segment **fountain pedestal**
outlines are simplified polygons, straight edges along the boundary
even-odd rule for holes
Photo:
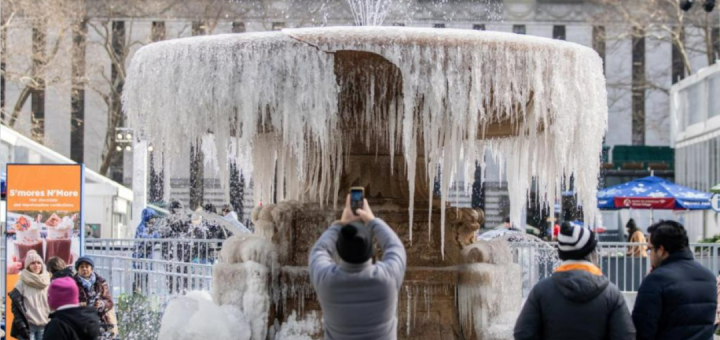
[[[397,173],[403,168],[404,160],[401,155],[396,155],[392,171],[388,154],[370,154],[357,147],[349,157],[341,181],[341,187],[362,186],[366,189],[366,197],[376,216],[383,218],[395,231],[403,242],[408,255],[408,266],[398,303],[398,339],[511,339],[514,316],[521,304],[521,272],[519,266],[512,263],[509,246],[503,240],[475,243],[475,235],[484,217],[482,210],[466,208],[450,208],[446,210],[445,245],[441,236],[439,200],[435,200],[429,215],[429,189],[424,171],[419,171],[415,187],[419,190],[415,197],[411,243],[409,217],[407,206],[409,199],[407,182]],[[287,201],[256,208],[252,215],[258,237],[262,237],[272,243],[273,255],[258,255],[265,251],[255,242],[229,240],[223,247],[223,254],[251,254],[247,256],[235,256],[236,260],[258,257],[269,266],[276,266],[277,277],[266,279],[276,283],[267,294],[273,300],[267,311],[267,322],[281,324],[294,314],[302,318],[313,313],[320,316],[322,312],[309,280],[307,267],[309,251],[320,236],[340,215],[340,210],[314,203],[302,203],[295,201]],[[383,256],[376,244],[375,259]],[[344,203],[345,193],[341,192],[337,201]],[[238,267],[249,274],[258,275],[259,271],[249,273],[248,268]],[[214,280],[225,280],[225,277],[215,276]],[[222,275],[238,276],[225,271]],[[235,292],[235,297],[246,293]],[[234,251],[225,248],[241,248]],[[274,270],[267,269],[268,276]]]
[[[394,222],[402,220],[402,214],[385,213],[384,205],[376,207],[377,215],[385,217],[402,238],[410,255],[404,282],[399,293],[398,310],[398,339],[483,339],[511,339],[514,320],[521,303],[521,268],[512,263],[510,249],[505,241],[480,242],[457,248],[457,263],[451,263],[449,256],[444,260],[433,257],[430,250],[439,248],[432,242],[416,242],[411,245]],[[257,309],[267,308],[262,320],[281,327],[292,314],[303,318],[309,315],[323,315],[309,279],[307,265],[309,249],[335,218],[336,214],[315,204],[302,204],[295,202],[282,202],[276,205],[264,206],[255,217],[257,233],[269,236],[273,244],[273,255],[262,254],[268,241],[239,241],[236,235],[223,247],[223,261],[249,261],[252,265],[245,262],[219,264],[221,270],[214,270],[214,282],[230,282],[241,278],[259,283],[259,289],[248,284],[214,285],[215,297],[226,297],[215,300],[220,304],[230,303],[258,314]],[[466,223],[454,223],[450,220],[447,230],[452,237],[446,245],[459,245],[460,230],[469,230]],[[415,225],[417,235],[427,241],[427,234],[422,233],[427,221],[420,219],[427,213],[420,211],[416,217],[420,220]],[[315,331],[313,339],[322,339],[322,333]],[[265,304],[257,296],[266,296],[269,303]],[[449,217],[462,216],[463,213],[451,213]],[[271,277],[275,265],[277,277]],[[266,265],[257,264],[253,261],[265,261]],[[225,254],[249,254],[245,256],[234,256]],[[438,240],[440,235],[433,235],[433,240]],[[253,239],[260,239],[259,235],[249,237]],[[424,250],[428,256],[419,256]],[[316,330],[322,329],[318,321]],[[221,292],[222,288],[233,292]],[[432,219],[437,223],[437,216]]]

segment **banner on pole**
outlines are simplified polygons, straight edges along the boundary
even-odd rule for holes
[[[6,303],[6,327],[8,331],[12,323],[11,300],[7,294],[14,289],[20,271],[24,269],[27,254],[34,251],[42,258],[45,264],[53,257],[61,258],[68,266],[72,266],[81,253],[81,238],[83,226],[82,206],[84,181],[84,166],[79,164],[7,164],[6,203],[7,216],[5,233],[6,237]]]

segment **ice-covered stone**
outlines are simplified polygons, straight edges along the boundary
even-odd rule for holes
[[[607,120],[607,102],[602,60],[592,49],[561,41],[511,34],[465,30],[388,27],[334,27],[286,30],[274,32],[196,37],[150,44],[140,49],[133,59],[123,93],[124,108],[133,127],[143,131],[156,150],[155,167],[168,166],[188,147],[189,141],[202,139],[205,152],[216,156],[210,169],[217,169],[226,188],[228,161],[234,161],[244,173],[254,175],[256,201],[272,202],[276,184],[278,199],[296,199],[306,201],[337,202],[338,186],[348,141],[341,132],[345,118],[339,107],[341,91],[336,68],[341,51],[363,51],[380,56],[398,67],[402,78],[397,97],[382,99],[376,89],[383,79],[370,79],[370,86],[359,86],[362,98],[381,99],[391,104],[379,110],[371,99],[362,117],[351,118],[370,127],[364,138],[380,139],[393,150],[402,150],[411,199],[414,194],[416,162],[422,154],[427,177],[432,182],[440,169],[442,189],[441,216],[454,175],[463,172],[467,177],[489,149],[506,171],[511,205],[511,219],[518,224],[532,183],[544,205],[553,204],[563,185],[573,175],[575,191],[583,207],[586,221],[594,221],[599,157]],[[503,130],[502,138],[492,138],[496,129]],[[465,159],[465,168],[457,169],[458,159]],[[409,215],[413,216],[413,202],[410,198]],[[440,225],[444,239],[444,217]]]
[[[229,305],[220,306],[214,303],[207,292],[195,291],[176,298],[169,303],[163,315],[158,340],[190,340],[203,338],[218,340],[251,340],[250,324],[240,309]],[[252,339],[261,339],[253,337]]]

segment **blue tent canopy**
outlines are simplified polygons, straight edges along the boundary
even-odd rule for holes
[[[649,176],[605,189],[598,192],[598,208],[610,210],[631,208],[634,209],[658,209],[681,210],[701,210],[710,209],[711,205],[710,201],[712,194],[684,187],[664,179],[653,176]]]

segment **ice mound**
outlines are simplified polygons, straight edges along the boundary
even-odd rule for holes
[[[168,304],[162,319],[159,340],[189,340],[202,339],[225,340],[251,340],[250,326],[244,314],[237,308],[229,305],[219,306],[213,302],[208,292],[200,291],[193,291],[184,296],[177,297]]]

